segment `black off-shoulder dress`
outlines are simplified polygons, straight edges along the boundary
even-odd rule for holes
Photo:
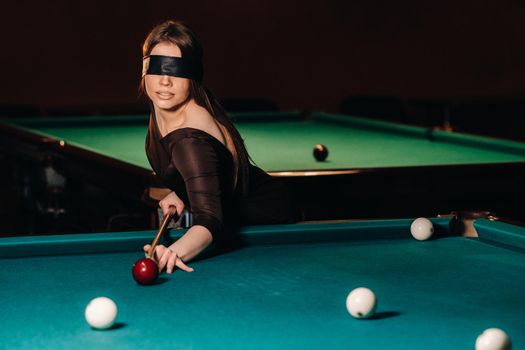
[[[202,225],[210,231],[216,242],[220,243],[229,229],[235,229],[241,225],[294,223],[301,219],[301,212],[295,203],[286,187],[281,183],[256,166],[250,164],[249,193],[241,197],[240,190],[234,187],[234,161],[231,153],[219,140],[202,130],[188,127],[177,129],[162,137],[158,129],[154,114],[151,113],[146,141],[146,153],[151,166],[164,185],[176,193],[191,210],[193,217],[193,225]]]

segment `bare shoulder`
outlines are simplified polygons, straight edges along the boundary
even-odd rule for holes
[[[204,108],[194,103],[187,112],[187,117],[183,127],[189,127],[201,130],[213,136],[225,145],[225,139],[223,134],[212,115]]]

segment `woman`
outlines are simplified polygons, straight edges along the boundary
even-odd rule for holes
[[[267,224],[292,223],[300,220],[300,214],[283,185],[252,164],[241,136],[216,99],[202,84],[203,71],[202,64],[203,50],[194,34],[188,27],[177,21],[167,21],[155,27],[149,34],[143,44],[143,75],[141,86],[150,100],[151,113],[146,141],[146,152],[152,168],[168,188],[173,191],[158,203],[166,216],[171,205],[181,214],[185,206],[189,206],[193,215],[193,225],[184,236],[168,247],[157,245],[154,256],[161,271],[165,268],[169,274],[176,267],[188,272],[194,271],[184,263],[196,256],[213,242],[220,244],[226,242],[226,234],[240,224]],[[146,245],[143,250],[148,251],[150,246]]]

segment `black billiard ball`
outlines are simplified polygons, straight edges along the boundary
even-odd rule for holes
[[[313,154],[316,160],[319,161],[323,161],[327,158],[328,154],[328,150],[327,147],[321,144],[317,144],[314,148],[313,150]]]
[[[156,262],[150,258],[144,258],[139,260],[133,265],[132,269],[132,273],[133,277],[137,283],[144,285],[149,285],[154,283],[158,276],[158,266]]]

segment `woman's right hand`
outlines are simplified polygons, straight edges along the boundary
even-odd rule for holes
[[[172,206],[176,207],[177,213],[179,216],[182,215],[185,205],[183,201],[177,196],[175,192],[171,191],[166,197],[159,201],[159,205],[162,210],[163,214],[166,215],[169,213],[169,208]]]

